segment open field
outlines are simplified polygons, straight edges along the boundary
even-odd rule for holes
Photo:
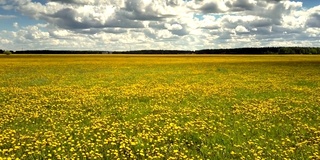
[[[251,159],[320,159],[320,56],[229,56],[187,55],[173,56],[87,55],[0,55],[0,159],[12,158],[29,159],[70,159],[74,158],[87,159]]]

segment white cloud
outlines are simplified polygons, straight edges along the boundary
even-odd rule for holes
[[[306,32],[306,36],[307,35],[310,37],[319,37],[320,33],[320,28],[309,28],[304,32]]]
[[[17,29],[19,28],[19,26],[18,22],[14,22],[16,23],[13,23],[13,27]]]
[[[7,39],[1,39],[0,42],[2,45],[6,45],[12,43],[12,42]]]
[[[56,30],[52,32],[51,35],[57,37],[58,38],[62,38],[67,37],[71,35],[70,31],[64,30]]]
[[[33,40],[39,40],[48,39],[49,37],[49,33],[47,32],[42,31],[36,26],[29,26],[27,27],[26,27],[24,31],[26,31],[24,35],[23,35],[26,39]]]
[[[165,26],[168,30],[180,30],[184,28],[179,24],[175,23],[177,24],[170,24],[166,23]]]
[[[12,24],[16,31],[0,31],[0,37],[4,37],[4,41],[10,39],[10,44],[0,47],[23,48],[40,49],[45,48],[60,49],[87,49],[110,50],[147,49],[183,49],[222,48],[254,46],[287,45],[318,44],[320,23],[320,5],[306,10],[299,1],[280,0],[225,0],[221,1],[211,0],[187,0],[121,0],[114,1],[104,0],[50,0],[44,4],[39,3],[29,0],[0,0],[0,7],[9,10],[15,10],[26,16],[39,20],[43,23],[28,26],[24,26],[19,22]],[[0,19],[14,18],[14,16],[0,15]]]
[[[236,32],[243,33],[248,33],[249,32],[245,27],[240,25],[241,26],[237,26],[235,29]]]

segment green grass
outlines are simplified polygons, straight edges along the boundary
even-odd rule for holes
[[[320,56],[243,56],[173,55],[169,56],[103,55],[17,55],[5,56],[1,55],[0,62],[0,158],[41,159],[117,159],[251,159],[319,159],[320,127],[320,87]]]

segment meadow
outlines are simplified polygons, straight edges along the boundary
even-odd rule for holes
[[[232,56],[182,55],[153,56],[119,55],[0,55],[0,159],[192,159],[196,160],[203,159],[320,159],[320,56],[302,56],[298,55],[280,56]]]

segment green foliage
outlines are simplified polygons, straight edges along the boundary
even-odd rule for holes
[[[54,50],[35,50],[17,51],[14,53],[19,54],[249,54],[254,55],[269,54],[267,55],[274,54],[320,54],[320,48],[318,47],[263,47],[259,48],[242,48],[220,49],[208,49],[191,51],[189,50],[144,50],[120,51],[109,52],[107,51],[76,51],[58,50],[60,51]],[[0,53],[2,53],[1,50]]]
[[[304,47],[283,47],[279,49],[279,54],[320,54],[320,48],[316,48]]]
[[[4,51],[4,54],[9,55],[13,54],[11,53],[13,52],[6,50],[8,51]]]

